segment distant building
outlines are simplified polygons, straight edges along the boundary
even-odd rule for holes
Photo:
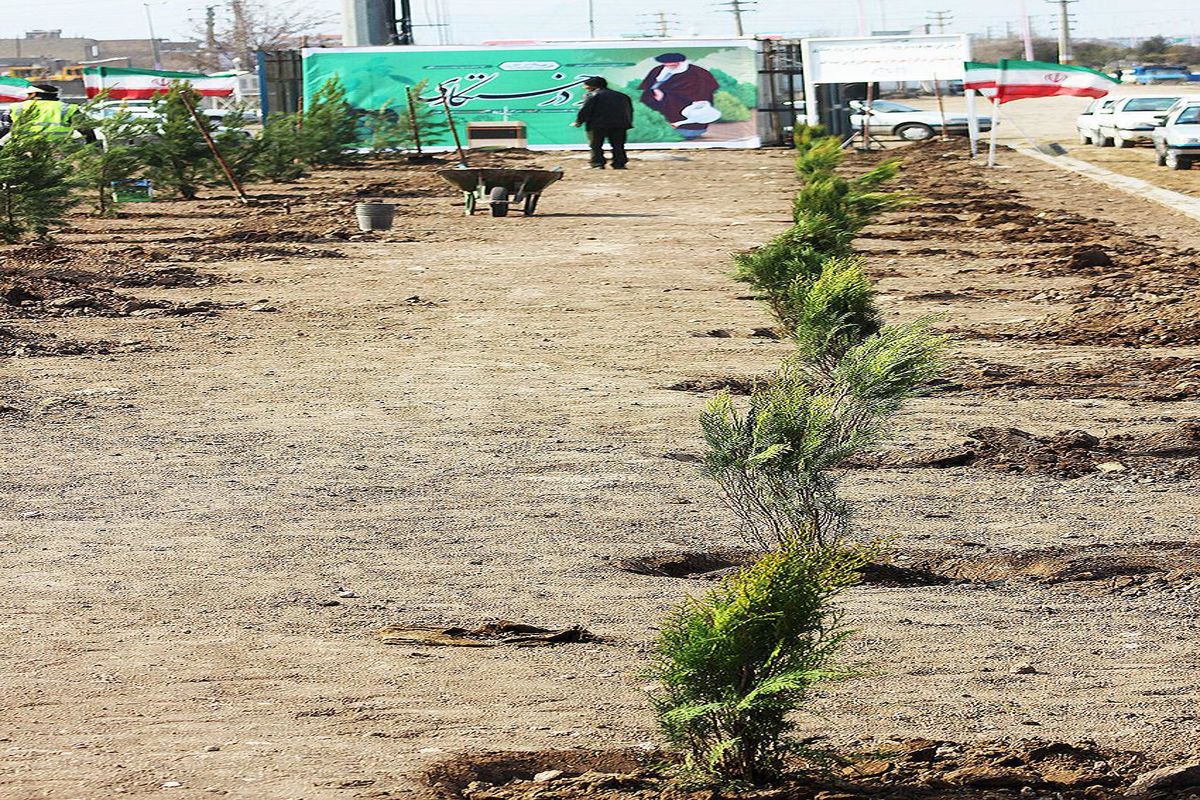
[[[61,30],[35,30],[26,32],[24,38],[0,38],[0,75],[9,72],[11,67],[42,68],[46,77],[62,74],[65,68],[86,65],[90,62],[102,61],[111,66],[142,68],[154,68],[155,64],[153,44],[150,39],[129,39],[103,40],[81,37],[64,37]],[[177,42],[159,39],[157,43],[161,68],[169,70],[191,70],[197,67],[202,44],[192,41]]]

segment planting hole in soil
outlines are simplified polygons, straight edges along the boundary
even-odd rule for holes
[[[664,798],[679,800],[708,800],[712,798],[852,800],[882,797],[891,800],[1005,800],[1009,798],[1052,797],[1064,800],[1109,800],[1145,795],[1164,798],[1193,798],[1198,771],[1185,764],[1161,763],[1144,753],[1107,751],[1090,742],[1076,744],[1030,739],[1013,742],[984,741],[967,744],[923,739],[864,743],[858,750],[840,754],[821,753],[819,745],[813,747],[813,761],[797,760],[779,784],[757,789],[717,788],[694,782],[681,786],[672,779],[675,767],[667,754],[623,751],[558,750],[535,752],[502,752],[459,757],[436,764],[425,772],[425,783],[440,800],[612,800]]]

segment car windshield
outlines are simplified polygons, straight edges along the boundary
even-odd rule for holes
[[[1124,107],[1124,110],[1133,112],[1142,111],[1165,111],[1179,99],[1178,97],[1156,97],[1152,98],[1139,98],[1128,101]]]
[[[914,112],[919,110],[917,109],[897,103],[889,101],[876,101],[871,105],[873,111],[885,113]]]
[[[1182,110],[1176,119],[1176,124],[1200,124],[1200,106],[1193,106]]]

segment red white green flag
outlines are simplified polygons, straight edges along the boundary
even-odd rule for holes
[[[994,90],[994,96],[1002,103],[1020,99],[1064,95],[1096,98],[1105,96],[1118,84],[1116,80],[1098,71],[1073,65],[1033,61],[1001,60],[997,65],[967,62],[964,87],[981,91]]]
[[[29,89],[31,85],[27,80],[15,77],[0,77],[0,102],[21,102],[27,100],[29,96]]]
[[[167,93],[172,84],[186,82],[201,96],[228,97],[235,94],[238,78],[236,74],[208,75],[201,73],[144,70],[108,67],[89,67],[84,69],[85,94],[91,98],[103,93],[109,99],[149,99],[156,95]]]

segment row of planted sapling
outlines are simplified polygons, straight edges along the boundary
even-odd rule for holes
[[[196,113],[201,98],[184,82],[151,100],[150,114],[137,116],[125,110],[102,110],[107,98],[100,96],[82,108],[99,140],[93,145],[78,139],[52,139],[16,126],[0,151],[0,242],[15,242],[30,234],[43,240],[80,203],[90,204],[94,213],[107,217],[115,212],[113,188],[136,178],[147,178],[159,194],[194,200],[202,187],[259,180],[298,180],[315,167],[354,164],[364,156],[358,142],[365,139],[370,153],[406,152],[444,125],[432,107],[414,105],[404,114],[388,108],[362,115],[352,109],[339,82],[332,79],[313,95],[302,112],[270,114],[259,132],[247,131],[243,109],[234,109],[220,118],[219,125],[208,115]],[[421,84],[410,90],[419,96]]]
[[[774,375],[758,384],[742,409],[725,390],[709,402],[700,419],[707,448],[703,467],[760,557],[703,596],[686,600],[666,618],[652,656],[652,701],[664,737],[682,754],[687,775],[725,785],[760,785],[780,780],[800,755],[792,717],[816,685],[847,673],[836,665],[839,647],[849,634],[834,600],[858,581],[863,564],[878,554],[880,543],[857,526],[851,505],[838,494],[838,465],[849,456],[879,444],[888,434],[894,414],[936,374],[947,337],[931,331],[930,320],[886,325],[851,241],[881,213],[911,203],[912,197],[880,189],[898,174],[899,163],[890,160],[861,175],[847,178],[839,172],[844,152],[837,139],[806,128],[797,137],[796,170],[802,182],[794,200],[794,225],[767,244],[735,257],[735,278],[752,286],[796,348]]]

